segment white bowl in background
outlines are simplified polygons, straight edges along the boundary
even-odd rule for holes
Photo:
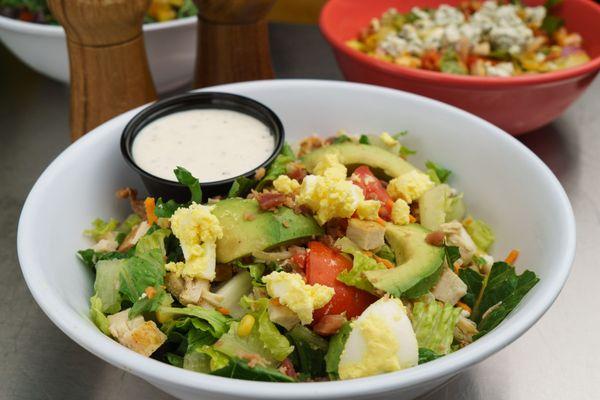
[[[285,127],[288,141],[292,142],[314,132],[329,136],[341,128],[353,133],[395,132],[406,129],[410,132],[403,143],[419,151],[411,160],[421,167],[424,160],[431,159],[453,170],[452,185],[464,192],[469,212],[489,222],[498,237],[493,254],[499,258],[515,247],[522,250],[518,265],[535,271],[542,279],[501,325],[475,343],[445,357],[404,371],[342,382],[289,383],[245,382],[188,371],[139,355],[103,335],[89,319],[88,312],[93,280],[91,273],[75,258],[75,251],[90,246],[80,232],[96,217],[126,216],[128,205],[114,197],[115,189],[128,185],[143,188],[141,181],[126,165],[119,150],[120,135],[125,125],[141,108],[130,111],[100,126],[69,147],[45,170],[32,189],[22,210],[18,231],[18,254],[24,277],[36,301],[52,321],[77,343],[104,360],[144,379],[162,390],[182,399],[352,399],[415,398],[510,344],[534,324],[551,305],[567,279],[575,251],[575,223],[570,203],[557,179],[542,161],[521,143],[498,128],[471,114],[436,101],[400,91],[355,83],[304,80],[275,80],[233,84],[208,89],[235,93],[253,98],[265,104],[278,114]]]
[[[144,24],[143,28],[145,45],[149,63],[155,85],[159,93],[169,92],[186,85],[192,81],[194,74],[196,47],[196,33],[197,17],[189,17],[165,22]],[[69,83],[69,66],[65,32],[61,26],[40,24],[22,21],[0,16],[0,39],[14,55],[31,68],[41,74],[62,82]]]

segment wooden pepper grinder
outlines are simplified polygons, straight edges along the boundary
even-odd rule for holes
[[[144,46],[142,31],[143,18],[150,4],[150,0],[48,0],[48,4],[54,16],[66,31],[70,64],[71,98],[71,136],[73,141],[100,124],[118,114],[156,99],[156,93],[149,69]]]
[[[202,87],[233,82],[261,79],[270,79],[274,77],[269,50],[268,29],[265,17],[276,0],[194,0],[199,11],[198,16],[198,46],[196,64],[195,87]]]

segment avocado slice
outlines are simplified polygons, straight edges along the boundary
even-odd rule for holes
[[[452,190],[447,184],[439,184],[426,192],[419,198],[419,206],[420,222],[422,226],[430,230],[437,230],[441,224],[454,220],[461,220],[465,211],[462,196],[452,196]]]
[[[353,165],[366,165],[372,168],[381,170],[388,176],[394,178],[399,176],[416,168],[399,156],[392,153],[377,146],[350,142],[344,142],[346,143],[334,144],[314,150],[302,157],[302,161],[308,171],[312,173],[318,162],[324,159],[327,154],[336,154],[340,162],[346,166]]]
[[[391,269],[367,271],[363,272],[368,280],[377,288],[397,297],[416,298],[426,293],[438,280],[442,270],[444,258],[444,248],[430,245],[425,241],[427,235],[430,231],[417,224],[412,224],[401,226],[387,224],[385,236],[387,241],[395,253],[397,266]]]
[[[323,234],[323,230],[312,217],[301,214],[296,214],[291,208],[281,207],[275,211],[262,211],[256,200],[252,199],[231,198],[217,202],[212,213],[219,219],[223,232],[223,238],[217,241],[217,262],[226,263],[241,257],[249,255],[253,252],[267,249],[277,246]]]

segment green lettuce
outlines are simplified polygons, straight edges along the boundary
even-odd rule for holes
[[[481,290],[483,283],[484,277],[479,273],[472,269],[468,268],[462,268],[459,272],[459,276],[463,282],[467,285],[467,292],[464,297],[460,300],[466,304],[473,309],[477,298]]]
[[[463,224],[466,230],[473,240],[477,247],[486,252],[488,251],[489,247],[493,244],[495,240],[495,236],[490,226],[481,220],[473,220],[468,223]]]
[[[111,218],[109,221],[105,221],[97,217],[92,223],[92,228],[83,231],[84,235],[92,237],[96,241],[98,241],[105,237],[107,234],[115,230],[119,226],[119,221]]]
[[[385,244],[377,251],[376,255],[379,257],[387,260],[394,264],[396,263],[396,259],[395,254],[391,247],[386,244]]]
[[[217,311],[193,305],[189,305],[181,308],[162,306],[158,308],[161,313],[169,314],[176,318],[180,316],[196,317],[192,319],[176,320],[169,321],[163,325],[163,330],[166,334],[175,328],[182,329],[181,324],[191,324],[197,329],[209,332],[215,338],[219,338],[228,331],[231,319]]]
[[[425,165],[428,169],[428,173],[434,182],[439,184],[441,183],[445,183],[452,173],[451,171],[431,161],[427,161]]]
[[[348,238],[345,237],[340,239],[336,243],[336,247],[340,248],[343,252],[353,255],[353,267],[349,270],[345,270],[338,274],[337,279],[347,285],[356,287],[360,289],[374,293],[376,288],[368,281],[364,274],[365,271],[377,270],[386,268],[385,265],[379,263],[374,259],[366,255],[356,247],[356,245]]]
[[[223,354],[213,349],[213,347],[208,345],[195,345],[190,348],[183,357],[182,368],[198,372],[209,373],[225,368],[229,365],[229,358]]]
[[[431,350],[426,348],[419,348],[418,351],[419,358],[418,365],[423,364],[434,360],[441,357],[443,356],[437,354]]]
[[[285,336],[281,334],[275,325],[269,318],[268,311],[268,299],[264,298],[253,300],[245,296],[241,302],[242,306],[248,308],[255,321],[251,333],[245,337],[241,337],[237,335],[238,322],[233,322],[228,333],[222,336],[215,345],[218,350],[232,357],[241,354],[255,354],[259,356],[269,365],[276,365],[276,363],[284,360],[294,349]]]
[[[264,177],[260,181],[256,187],[256,191],[261,191],[265,186],[275,180],[278,176],[283,175],[287,173],[287,164],[288,164],[296,159],[293,151],[289,145],[285,143],[280,153],[271,164],[268,168]]]
[[[131,257],[134,254],[132,249],[126,252],[120,252],[116,251],[112,252],[97,252],[92,249],[85,249],[77,252],[77,257],[87,266],[93,269],[95,269],[97,262],[104,260],[123,259]]]
[[[528,270],[524,271],[521,275],[517,275],[514,267],[504,262],[495,262],[490,272],[483,281],[481,292],[474,306],[471,319],[478,323],[478,328],[479,332],[473,339],[481,337],[501,323],[506,317],[519,303],[525,296],[537,283],[539,279],[534,272]]]
[[[453,339],[453,333],[461,312],[461,308],[435,301],[430,303],[418,302],[414,303],[412,313],[412,322],[419,347],[429,349],[435,353],[441,355],[447,354],[451,350],[451,346]]]
[[[154,249],[159,249],[162,257],[166,256],[165,238],[169,237],[171,234],[171,230],[167,229],[157,229],[152,232],[141,237],[137,243],[135,247],[135,255],[138,256],[149,253]]]
[[[145,253],[126,259],[126,267],[121,270],[120,277],[120,285],[119,289],[124,298],[134,303],[141,297],[147,287],[154,287],[163,285],[164,281],[164,273],[165,275],[163,256],[160,249],[153,249]]]
[[[170,218],[179,207],[183,206],[171,199],[166,202],[163,201],[161,197],[156,201],[154,213],[157,217],[162,218]]]
[[[119,225],[115,230],[117,234],[117,241],[119,245],[135,226],[142,222],[142,218],[138,215],[134,213],[135,214],[131,214],[122,222]]]
[[[119,288],[121,274],[126,267],[127,260],[102,260],[97,262],[96,267],[96,275],[94,285],[94,296],[97,300],[96,304],[101,306],[100,311],[109,314],[113,314],[120,311],[122,298]]]
[[[299,325],[290,330],[286,335],[294,347],[294,352],[289,356],[292,362],[296,371],[306,374],[311,377],[322,377],[326,375],[325,355],[328,349],[328,342],[320,336],[303,326]]]
[[[255,179],[248,178],[243,176],[236,179],[232,185],[228,193],[227,197],[230,198],[241,197],[245,197],[255,185],[257,183]]]
[[[448,48],[443,52],[442,57],[440,63],[440,68],[441,72],[464,75],[468,73],[468,71],[465,64],[461,61],[456,52],[453,48]]]
[[[188,170],[179,166],[173,171],[179,183],[188,187],[191,193],[191,201],[198,204],[202,203],[202,192],[200,184],[198,179],[193,176]]]
[[[90,298],[90,317],[93,322],[98,328],[101,331],[106,335],[109,335],[109,322],[106,316],[103,312],[103,306],[102,301],[96,294]]]
[[[204,320],[199,318],[186,316],[182,318],[169,320],[162,324],[161,329],[168,337],[165,347],[169,353],[182,358],[175,361],[183,363],[183,357],[193,346],[211,345],[219,338],[214,336],[214,329],[209,323]],[[168,357],[166,361],[171,362]]]
[[[231,359],[228,365],[224,368],[215,371],[210,374],[214,375],[231,378],[256,381],[279,382],[294,382],[294,379],[282,373],[278,370],[274,368],[257,365],[250,367],[247,361],[236,357]]]
[[[338,379],[339,377],[338,372],[339,360],[352,329],[349,322],[346,322],[334,336],[330,339],[327,352],[325,356],[326,370],[331,379]]]
[[[160,306],[165,305],[169,305],[173,303],[173,299],[169,293],[165,289],[160,286],[154,287],[155,295],[151,298],[143,296],[134,303],[131,308],[128,314],[128,318],[131,319],[141,314],[146,313],[155,312]]]

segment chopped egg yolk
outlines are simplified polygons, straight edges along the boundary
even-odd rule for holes
[[[300,184],[297,180],[293,179],[286,175],[281,175],[273,181],[273,186],[276,191],[287,195],[296,193],[300,188]]]
[[[326,305],[331,299],[335,293],[334,289],[320,284],[310,285],[306,284],[299,274],[283,272],[273,272],[262,278],[266,285],[267,293],[273,298],[277,298],[280,303],[284,305],[297,314],[302,324],[310,324],[313,320],[313,311]]]
[[[398,142],[398,141],[391,136],[388,132],[383,132],[380,136],[380,138],[384,144],[390,147],[392,147],[399,143]]]
[[[333,154],[327,156],[317,164],[314,171],[316,175],[309,175],[305,177],[300,188],[300,192],[296,200],[299,205],[307,205],[315,214],[315,218],[318,223],[322,225],[333,218],[348,218],[352,216],[364,199],[363,190],[346,179],[347,170],[345,166],[338,161],[337,155]]]
[[[193,203],[189,208],[178,208],[170,219],[172,232],[180,241],[184,256],[185,262],[169,263],[165,265],[166,270],[173,272],[180,276],[205,279],[211,281],[215,278],[216,254],[216,241],[224,236],[218,219],[211,212],[213,207]]]
[[[378,215],[381,204],[381,202],[377,200],[364,200],[359,203],[356,212],[359,218],[365,220],[378,220],[379,216]]]
[[[394,199],[402,198],[409,204],[416,200],[425,192],[434,186],[434,182],[430,179],[428,175],[414,169],[413,171],[407,172],[398,177],[391,180],[387,187],[388,194]]]
[[[398,339],[388,324],[385,317],[374,314],[370,314],[353,322],[351,326],[353,330],[358,330],[366,348],[363,357],[359,362],[343,363],[339,364],[339,374],[341,379],[351,379],[383,373],[396,371],[401,369],[400,361],[397,356],[399,345]]]
[[[345,180],[347,175],[347,169],[344,165],[340,163],[337,154],[327,154],[324,159],[318,162],[314,169],[314,173],[331,179],[338,180]]]
[[[391,215],[392,223],[399,225],[407,225],[410,221],[410,208],[407,202],[400,198],[394,202],[392,208]]]

